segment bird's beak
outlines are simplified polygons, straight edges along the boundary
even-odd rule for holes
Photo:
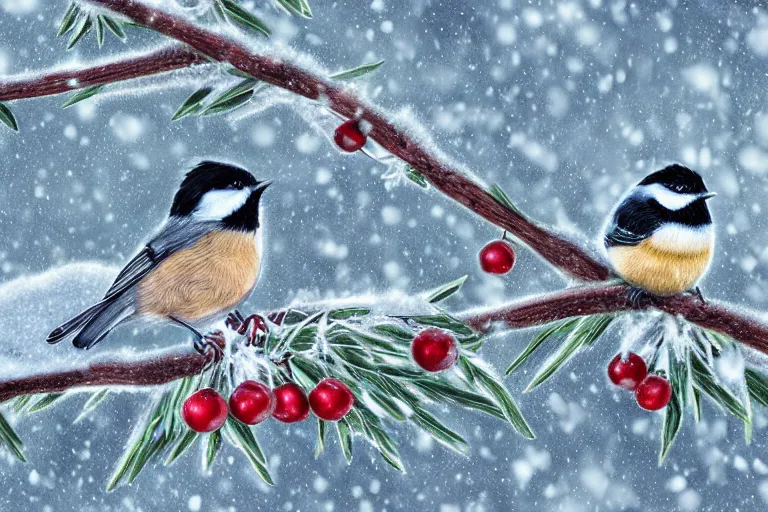
[[[266,180],[268,181],[263,181],[258,184],[258,185],[251,187],[252,192],[258,192],[256,191],[262,192],[272,184],[272,180]]]
[[[714,192],[707,192],[702,194],[698,197],[701,199],[707,200],[716,196],[718,194]]]

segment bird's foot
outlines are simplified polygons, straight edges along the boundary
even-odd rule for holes
[[[687,293],[698,298],[701,304],[706,304],[706,301],[699,286],[696,286],[696,287],[686,292]]]
[[[655,305],[656,303],[656,296],[646,290],[645,289],[633,286],[628,287],[628,299],[633,308],[637,309],[641,309],[644,303],[649,302]]]
[[[252,314],[245,318],[240,311],[236,310],[227,316],[226,323],[227,327],[242,335],[246,335],[247,345],[256,345],[260,339],[268,334],[269,330],[264,317],[258,314]]]
[[[219,330],[207,334],[194,340],[194,349],[199,353],[208,357],[210,363],[215,364],[219,363],[223,358],[226,347],[226,339],[223,332]]]

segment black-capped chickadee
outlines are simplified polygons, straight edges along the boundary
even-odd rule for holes
[[[705,273],[712,259],[715,236],[711,217],[705,201],[716,195],[708,191],[700,175],[694,171],[681,165],[671,165],[649,175],[628,192],[616,208],[605,230],[604,242],[609,260],[616,273],[631,285],[654,295],[672,295],[691,290]]]
[[[258,279],[261,260],[261,238],[259,229],[260,199],[270,182],[257,180],[248,171],[232,165],[204,160],[187,174],[175,195],[168,218],[149,242],[122,270],[102,300],[52,331],[47,338],[48,343],[57,343],[74,332],[73,346],[89,349],[103,339],[110,331],[123,322],[142,317],[166,319],[191,330],[196,337],[195,347],[199,352],[204,350],[203,338],[193,325],[201,325],[242,302],[250,294]]]

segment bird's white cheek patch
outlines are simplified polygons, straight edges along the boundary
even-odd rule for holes
[[[250,190],[246,189],[240,190],[228,190],[212,190],[203,195],[197,207],[193,212],[193,216],[199,219],[206,220],[221,220],[229,216],[243,206],[247,200],[250,194]]]
[[[643,187],[646,194],[654,199],[665,208],[675,211],[683,208],[687,206],[699,197],[697,194],[682,194],[674,192],[659,184],[651,184]]]
[[[653,233],[648,242],[655,248],[661,251],[679,253],[700,253],[710,250],[714,242],[714,231],[711,225],[707,225],[699,227],[692,227],[680,224],[668,224]]]

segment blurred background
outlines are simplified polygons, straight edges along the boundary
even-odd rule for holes
[[[439,147],[488,182],[500,184],[519,207],[536,219],[582,235],[596,248],[606,214],[627,187],[670,161],[697,169],[718,197],[710,203],[717,227],[718,250],[703,289],[706,296],[768,311],[768,213],[764,209],[768,163],[768,13],[755,2],[716,0],[575,0],[541,1],[315,0],[312,21],[286,16],[264,1],[254,5],[275,33],[269,44],[294,48],[334,71],[385,58],[384,67],[355,86],[367,97],[432,134]],[[500,231],[435,192],[385,178],[388,168],[360,154],[341,155],[314,120],[315,105],[256,98],[271,107],[251,116],[169,119],[205,73],[181,73],[169,78],[131,82],[63,111],[64,96],[12,102],[21,131],[0,130],[0,295],[0,353],[28,350],[30,370],[63,356],[70,347],[46,347],[42,335],[96,296],[164,216],[185,169],[202,158],[227,160],[247,167],[259,178],[277,180],[265,197],[265,264],[250,310],[278,308],[299,296],[321,298],[400,290],[414,294],[469,273],[462,292],[445,304],[454,312],[565,286],[565,281],[528,251],[520,250],[517,268],[502,278],[482,273],[476,252]],[[87,420],[72,426],[85,397],[75,397],[16,424],[30,462],[22,465],[0,451],[0,510],[49,511],[430,511],[445,512],[630,510],[634,511],[765,510],[768,505],[768,432],[765,411],[758,410],[753,443],[745,446],[742,425],[707,403],[701,424],[686,421],[666,464],[657,467],[661,415],[641,411],[630,397],[610,387],[604,372],[624,333],[616,328],[594,348],[533,393],[521,395],[535,365],[507,380],[539,438],[528,443],[499,421],[462,410],[443,411],[442,417],[473,444],[470,458],[459,458],[410,428],[395,429],[409,474],[393,472],[366,444],[357,441],[354,463],[347,466],[334,439],[324,456],[314,461],[315,423],[286,426],[269,420],[258,430],[278,485],[264,487],[240,453],[226,446],[210,474],[203,474],[197,448],[170,467],[148,467],[133,484],[105,494],[107,479],[149,395],[142,393],[114,395]],[[0,0],[0,74],[4,76],[163,45],[165,40],[144,30],[130,29],[127,45],[110,37],[101,51],[91,35],[69,52],[54,32],[68,1]],[[187,341],[183,330],[122,330],[98,348],[101,356],[137,339],[162,347]],[[490,338],[481,354],[502,371],[535,332],[523,331]],[[49,290],[33,277],[59,265],[88,261],[83,274]]]

